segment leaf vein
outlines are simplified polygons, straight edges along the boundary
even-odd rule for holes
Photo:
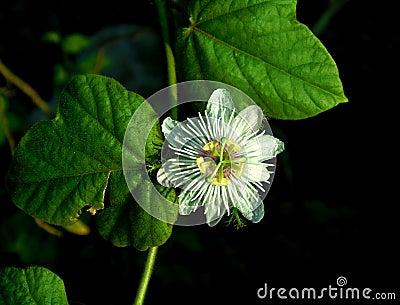
[[[101,170],[84,172],[80,173],[66,175],[62,175],[48,178],[49,179],[40,179],[32,181],[18,181],[18,184],[34,184],[39,183],[52,181],[60,179],[72,178],[81,177],[105,173],[111,173],[120,171],[125,170],[122,168],[117,168],[113,169],[105,169]],[[39,187],[41,187],[40,184]]]
[[[106,131],[107,135],[108,134],[113,138],[120,144],[122,145],[122,142],[105,126],[91,113],[90,112],[82,103],[74,97],[72,95],[72,99],[76,101],[77,103],[75,104],[79,105],[82,110],[99,126],[103,128],[102,129]],[[97,106],[96,109],[97,111]]]
[[[244,73],[242,69],[241,69],[236,57],[234,53],[233,54],[233,58],[235,62],[237,67],[241,74],[248,84],[258,97],[261,101],[262,100],[264,99],[260,96],[258,91],[254,88],[253,84],[249,81],[249,79]]]
[[[106,88],[107,92],[107,95],[108,99],[107,99],[110,109],[111,113],[110,118],[112,122],[113,130],[115,137],[116,138],[117,138],[116,125],[115,113],[114,108],[111,102],[111,98],[109,97],[113,96],[112,93],[111,91],[110,93],[111,88],[109,87]]]
[[[68,200],[71,195],[74,194],[75,190],[77,190],[79,185],[83,179],[84,177],[85,176],[80,176],[79,179],[74,186],[70,189],[68,193],[66,195],[63,191],[63,197],[58,204],[51,212],[51,214],[49,214],[49,218],[52,219],[57,212],[61,212],[64,211],[64,207],[66,204],[71,202]]]
[[[236,8],[238,9],[231,10],[227,12],[219,14],[220,15],[212,16],[211,18],[200,21],[195,23],[190,26],[192,27],[196,27],[201,24],[220,18],[227,15],[239,12],[243,10],[245,10],[261,5],[263,5],[269,2],[274,1],[272,0],[266,0],[261,2],[252,4],[253,5],[248,5],[244,7]],[[212,1],[209,1],[201,10],[197,15],[197,17],[201,14],[210,3]]]
[[[313,87],[326,93],[333,96],[337,96],[335,94],[317,85],[312,83],[307,80],[301,78],[296,75],[292,74],[289,72],[266,61],[259,57],[249,53],[233,45],[232,45],[225,41],[197,27],[193,27],[193,30],[209,38],[214,41],[242,54],[262,63],[282,73],[287,75],[289,77],[297,79],[307,84],[311,87]]]
[[[200,64],[201,62],[201,58],[198,53],[198,47],[195,47],[195,45],[198,45],[198,43],[195,38],[196,38],[195,36],[191,36],[193,42],[195,54],[195,56],[197,59],[197,60],[201,75],[201,78],[206,78],[205,74],[204,73],[202,65]]]
[[[27,274],[25,270],[23,269],[22,268],[22,272],[24,276],[24,278],[29,294],[30,297],[35,304],[38,304],[38,302],[34,299],[31,291],[31,287],[30,286],[27,278]]]

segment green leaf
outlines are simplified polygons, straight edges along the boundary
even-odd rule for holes
[[[114,245],[121,246],[131,245],[140,250],[145,250],[152,245],[161,245],[169,238],[172,229],[171,225],[164,223],[153,217],[137,205],[132,204],[132,196],[127,188],[124,194],[119,188],[120,185],[125,183],[124,176],[120,172],[119,175],[113,175],[110,185],[110,195],[119,197],[118,204],[114,205],[103,212],[97,217],[97,222],[100,234],[106,239],[111,241]],[[152,186],[150,181],[138,178],[136,180],[141,182],[137,185],[136,193],[144,194],[140,198],[148,203],[150,203],[157,199],[150,190]],[[175,201],[176,196],[174,190],[158,187],[161,194],[171,201]]]
[[[126,129],[131,117],[138,107],[144,103],[144,99],[135,93],[129,92],[116,81],[107,77],[96,75],[81,75],[73,78],[61,95],[58,114],[54,120],[40,122],[33,126],[22,139],[15,152],[13,162],[8,174],[8,184],[12,199],[16,205],[30,215],[52,224],[65,226],[76,221],[81,213],[86,210],[94,214],[105,207],[105,199],[106,189],[109,185],[109,207],[102,211],[98,225],[100,232],[108,232],[116,229],[124,238],[115,239],[112,234],[102,234],[119,246],[133,245],[139,249],[144,249],[164,243],[171,234],[172,226],[149,216],[133,199],[124,179],[123,170],[135,172],[135,180],[139,194],[146,186],[141,173],[145,172],[145,158],[138,147],[133,147],[130,151],[130,168],[122,168],[122,146]],[[145,102],[149,107],[142,122],[153,121],[156,112]],[[145,222],[152,222],[145,233],[152,235],[153,239],[143,239],[143,229],[134,229],[138,226],[142,227]],[[130,136],[143,138],[143,129],[139,128]]]
[[[18,305],[22,304],[27,305],[68,305],[67,298],[63,281],[55,274],[46,268],[35,266],[33,266],[26,269],[21,269],[12,267],[0,269],[0,305]]]
[[[245,1],[223,0],[209,1],[197,0],[189,2],[190,26],[179,31],[177,47],[177,58],[180,62],[184,79],[205,79],[223,82],[241,89],[266,111],[269,117],[284,119],[302,119],[316,115],[346,101],[336,64],[326,49],[307,27],[296,20],[296,0],[257,0]]]

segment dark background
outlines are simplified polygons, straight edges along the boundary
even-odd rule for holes
[[[318,36],[337,63],[348,102],[315,117],[299,121],[270,121],[275,134],[286,143],[286,151],[278,157],[278,165],[272,188],[265,201],[266,215],[260,224],[248,226],[238,231],[230,227],[175,227],[171,238],[160,248],[155,270],[145,304],[197,304],[221,302],[235,304],[267,304],[273,301],[257,299],[256,290],[268,282],[268,287],[302,288],[335,286],[337,277],[344,276],[348,279],[347,287],[371,288],[375,292],[395,292],[400,299],[398,232],[398,126],[398,83],[400,39],[397,10],[384,2],[348,0],[333,16]],[[63,279],[69,300],[89,304],[132,304],[146,255],[132,248],[117,248],[101,238],[95,229],[86,237],[66,233],[60,238],[51,235],[36,226],[32,219],[13,205],[2,182],[0,192],[0,267],[39,265],[49,268]],[[159,34],[155,4],[148,1],[126,3],[117,0],[109,3],[89,5],[80,1],[56,1],[46,4],[25,0],[0,2],[0,59],[15,73],[37,90],[46,100],[55,104],[54,65],[65,61],[59,45],[41,39],[46,32],[57,31],[64,35],[75,33],[98,37],[99,31],[119,25],[134,24]],[[156,39],[152,44],[150,59],[138,51],[136,64],[152,62],[150,76],[151,86],[135,87],[135,82],[143,75],[123,70],[123,65],[115,66],[104,72],[114,76],[130,89],[146,96],[166,85],[163,50]],[[9,110],[20,122],[13,135],[17,143],[33,122],[43,118],[29,99],[15,87],[14,95],[10,100]],[[299,0],[297,8],[298,20],[311,28],[329,8],[331,1]],[[4,177],[11,162],[11,153],[6,141],[1,146],[1,173]],[[6,84],[0,75],[0,87]],[[280,303],[297,303],[286,300]],[[393,300],[384,304],[396,304]]]

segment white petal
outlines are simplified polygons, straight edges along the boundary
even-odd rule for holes
[[[235,205],[242,213],[243,214],[248,214],[252,212],[253,208],[252,202],[251,201],[251,197],[250,200],[247,198],[244,197],[248,197],[243,194],[242,197],[237,198],[237,202],[236,200]]]
[[[162,131],[165,137],[167,137],[173,128],[174,129],[179,123],[179,121],[176,121],[171,118],[172,117],[167,117],[163,122],[161,126]]]
[[[209,221],[207,221],[207,224],[211,227],[213,227],[218,224],[223,217],[223,215],[221,215],[221,216],[213,220]]]
[[[260,162],[274,158],[277,154],[281,153],[284,149],[284,143],[278,139],[270,135],[262,135],[249,140],[246,144],[244,150],[246,151],[246,155],[249,159],[252,158],[256,158]]]
[[[258,223],[264,216],[264,205],[260,199],[256,206],[256,208],[251,211],[247,211],[245,212],[241,211],[243,216],[254,223]]]
[[[243,135],[248,135],[255,132],[261,128],[263,117],[264,119],[263,113],[260,107],[255,105],[247,107],[238,113],[238,114],[234,119],[231,125],[234,127],[234,131],[237,139],[238,138]]]
[[[173,121],[173,120],[168,118],[164,120],[162,127],[166,140],[175,147],[179,149],[185,147],[192,150],[196,151],[200,148],[206,143],[204,139],[200,138],[197,131],[193,127],[193,121],[186,120],[182,122]],[[193,119],[196,120],[196,118]]]
[[[270,173],[266,168],[265,164],[261,163],[257,164],[246,164],[246,166],[245,170],[243,174],[243,178],[248,179],[255,182],[264,182],[268,181],[270,177]]]
[[[255,187],[248,182],[249,181],[244,182],[243,180],[235,178],[231,178],[232,186],[232,193],[240,194],[240,196],[234,196],[233,200],[233,205],[238,208],[243,215],[248,219],[253,218],[253,212],[260,204],[261,200]]]
[[[209,98],[205,112],[207,116],[212,117],[218,119],[223,117],[225,124],[234,110],[234,105],[230,93],[225,89],[216,89]]]
[[[219,186],[218,188],[216,185],[213,189],[213,194],[212,198],[214,198],[206,203],[205,204],[205,212],[206,220],[210,227],[211,226],[215,226],[222,218],[226,212],[226,210],[225,206],[222,201],[222,197]]]

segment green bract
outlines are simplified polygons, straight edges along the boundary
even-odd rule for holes
[[[296,0],[258,0],[244,1],[228,0],[200,1],[191,1],[189,6],[190,24],[187,28],[181,29],[178,39],[177,50],[184,79],[205,79],[223,82],[241,89],[266,111],[269,117],[284,119],[302,119],[316,115],[346,101],[336,64],[325,48],[306,26],[296,21]]]
[[[40,122],[33,126],[22,139],[15,152],[14,159],[8,175],[8,184],[12,198],[16,205],[30,215],[56,225],[66,225],[75,221],[83,211],[89,210],[92,214],[104,209],[98,216],[98,226],[101,234],[118,246],[132,245],[141,250],[164,243],[171,234],[172,226],[151,217],[134,201],[124,179],[123,170],[140,171],[145,165],[145,158],[137,151],[131,150],[132,166],[128,169],[122,169],[122,145],[126,128],[131,117],[135,111],[145,100],[135,93],[129,92],[113,79],[97,75],[75,76],[61,95],[58,114],[54,120]],[[151,134],[154,138],[147,140],[151,143],[161,138],[159,127],[155,125]],[[138,182],[137,191],[144,192],[146,185],[139,183],[143,179],[139,174],[135,176]],[[146,148],[147,155],[155,155],[155,148],[149,144]],[[144,117],[144,121],[156,114],[148,103],[148,118]],[[167,195],[174,200],[175,194],[171,189]],[[143,137],[139,130],[131,136]],[[109,202],[105,202],[105,196],[108,187]]]

